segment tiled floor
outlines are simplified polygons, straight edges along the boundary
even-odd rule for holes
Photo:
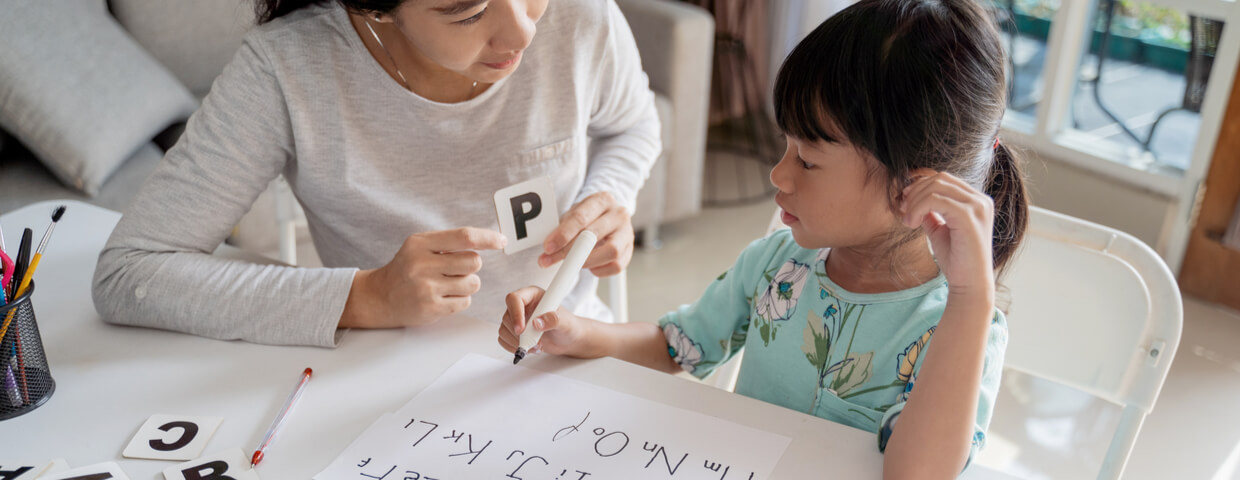
[[[1181,344],[1155,411],[1147,418],[1126,470],[1125,479],[1240,479],[1240,410],[1233,408],[1240,391],[1240,314],[1186,297],[1184,329]],[[1032,479],[1092,478],[1089,472],[1096,472],[1119,414],[1119,408],[1086,395],[1009,371],[996,410],[990,444],[978,461]],[[652,321],[668,310],[696,299],[709,282],[729,266],[746,244],[763,234],[775,208],[770,200],[743,206],[707,209],[698,217],[667,226],[662,233],[663,249],[635,253],[628,275],[631,320]],[[1022,401],[1031,401],[1035,408],[1022,407]]]

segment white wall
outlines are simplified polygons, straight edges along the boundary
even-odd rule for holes
[[[770,36],[770,47],[769,63],[766,67],[770,84],[764,90],[767,100],[766,105],[773,116],[773,104],[771,97],[773,83],[785,57],[799,41],[830,16],[852,4],[856,0],[771,0],[768,4],[768,20]]]
[[[1159,194],[1143,190],[1122,182],[1052,159],[1042,158],[1026,151],[1024,155],[1028,185],[1032,204],[1115,228],[1130,234],[1156,249],[1169,211],[1175,205],[1173,200]]]

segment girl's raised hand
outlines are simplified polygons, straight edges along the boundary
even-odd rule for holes
[[[595,275],[601,277],[618,274],[626,267],[632,257],[635,237],[629,213],[623,206],[619,205],[611,194],[606,192],[601,192],[591,195],[576,205],[562,218],[560,223],[544,240],[544,252],[539,258],[539,266],[546,267],[552,265],[566,257],[572,240],[583,230],[589,230],[596,234],[599,240],[584,264],[584,268],[588,269]]]
[[[954,294],[976,292],[993,297],[994,283],[992,244],[994,208],[992,199],[951,174],[926,170],[912,172],[916,179],[903,190],[901,209],[903,224],[911,228],[922,228],[929,238],[937,263],[947,279],[950,291]]]
[[[583,329],[581,319],[561,307],[536,319],[528,319],[537,306],[545,291],[539,287],[529,286],[508,294],[506,298],[507,310],[498,331],[498,342],[506,351],[515,352],[519,344],[519,336],[528,328],[534,328],[543,332],[539,341],[528,353],[535,353],[541,351],[556,355],[574,355],[573,347],[578,345]]]

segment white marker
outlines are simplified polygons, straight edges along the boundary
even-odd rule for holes
[[[530,322],[546,313],[556,310],[565,297],[577,282],[578,275],[591,251],[597,242],[597,237],[592,231],[582,230],[575,239],[566,257],[562,262],[532,315],[527,318],[527,326],[519,339],[519,344],[514,357],[514,365],[524,358],[528,350],[537,344],[543,332],[536,330]]]

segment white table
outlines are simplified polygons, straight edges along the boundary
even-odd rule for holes
[[[15,251],[22,227],[32,226],[41,237],[54,204],[67,204],[69,209],[57,228],[36,275],[38,287],[32,300],[57,390],[46,404],[24,415],[0,423],[0,459],[37,461],[64,457],[73,468],[114,460],[135,480],[163,479],[161,471],[175,462],[122,458],[121,451],[149,415],[160,413],[225,417],[206,449],[207,453],[232,447],[252,452],[304,367],[313,367],[315,374],[303,398],[258,471],[266,479],[307,479],[321,470],[382,413],[395,411],[469,351],[507,360],[512,357],[496,345],[496,325],[470,318],[449,318],[431,327],[396,330],[350,331],[336,349],[270,346],[213,340],[172,332],[107,325],[98,317],[91,300],[90,283],[98,255],[120,214],[78,202],[43,202],[0,216],[8,246]],[[772,476],[779,479],[880,477],[882,459],[873,434],[610,358],[585,361],[539,355],[521,363],[530,367],[785,435],[793,440]],[[963,478],[994,478],[1003,476],[975,465]],[[223,246],[216,254],[239,255],[238,251]]]

